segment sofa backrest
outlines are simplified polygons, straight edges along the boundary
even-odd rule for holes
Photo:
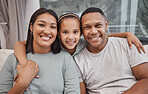
[[[7,58],[10,54],[14,52],[13,50],[9,49],[0,49],[0,71]]]
[[[146,52],[147,58],[148,56],[148,45],[144,45],[144,48]]]
[[[9,49],[0,49],[0,71],[2,67],[7,58],[10,54],[14,52],[13,50]],[[144,47],[146,52],[147,58],[148,56],[148,45],[144,45]]]

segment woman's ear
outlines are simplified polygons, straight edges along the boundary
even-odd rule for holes
[[[33,31],[33,27],[31,23],[30,24],[30,29],[32,33]]]

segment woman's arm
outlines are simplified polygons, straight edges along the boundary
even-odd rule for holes
[[[140,54],[142,49],[142,50],[145,53],[145,51],[144,48],[141,42],[139,41],[139,39],[133,34],[129,32],[124,32],[124,33],[113,33],[113,34],[110,34],[108,35],[109,37],[121,37],[121,38],[127,38],[127,39],[129,46],[131,48],[133,43],[137,48]],[[141,50],[140,49],[141,49]]]
[[[23,94],[26,88],[25,84],[24,86],[25,83],[20,80],[22,79],[18,80],[15,84],[7,94]]]
[[[17,79],[14,85],[8,93],[9,94],[23,94],[23,93],[30,83],[34,78],[35,76],[38,72],[39,71],[38,64],[35,64],[35,62],[32,62],[31,60],[29,61],[22,67],[21,65],[17,65],[18,78]]]
[[[5,93],[12,94],[20,94],[24,92],[24,91],[27,87],[34,77],[38,72],[39,71],[38,64],[35,64],[35,62],[33,62],[30,60],[26,63],[24,67],[20,66],[21,65],[15,66],[19,63],[16,62],[18,62],[15,56],[13,55],[15,54],[10,54],[12,55],[9,55],[3,66],[3,67],[0,72],[0,94],[7,94]],[[15,83],[15,85],[13,79],[16,74],[15,75],[16,71],[17,69],[18,74],[18,78]]]
[[[27,61],[26,52],[26,48],[25,44],[26,46],[26,41],[19,41],[15,43],[14,49],[14,53],[19,62],[21,66],[24,66],[25,65]]]

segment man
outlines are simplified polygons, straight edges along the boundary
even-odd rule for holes
[[[88,43],[87,47],[79,54],[75,56],[75,60],[78,66],[79,70],[79,74],[81,89],[81,93],[85,92],[85,90],[84,86],[86,86],[86,89],[89,94],[141,94],[148,94],[148,59],[144,53],[140,54],[134,46],[130,49],[126,40],[127,39],[117,38],[113,38],[115,37],[108,38],[106,34],[106,30],[108,29],[108,21],[107,21],[103,12],[101,9],[92,7],[87,9],[82,13],[81,17],[82,29],[84,37]]]

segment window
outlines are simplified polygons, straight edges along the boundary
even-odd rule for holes
[[[91,7],[97,7],[102,9],[105,13],[109,22],[109,26],[108,31],[109,33],[122,32],[131,32],[137,36],[143,43],[144,44],[148,44],[148,1],[146,0],[40,0],[41,7],[50,8],[48,9],[53,9],[58,15],[59,16],[64,13],[71,12],[77,13],[80,16],[83,10],[84,11],[86,8]]]

